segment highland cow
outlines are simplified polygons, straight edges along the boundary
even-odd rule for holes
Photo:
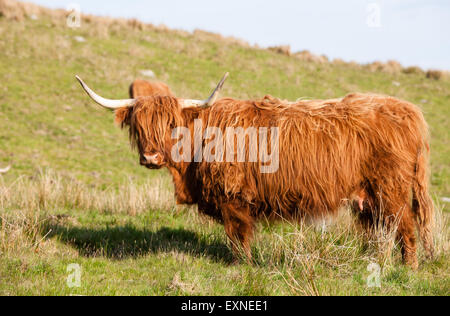
[[[146,96],[154,96],[158,95],[163,96],[174,96],[169,87],[169,86],[164,83],[160,82],[151,82],[143,80],[137,79],[131,84],[129,88],[129,92],[130,98],[134,98]]]
[[[184,203],[197,204],[199,211],[223,223],[235,255],[242,248],[247,257],[251,258],[250,242],[257,219],[280,219],[297,221],[306,217],[320,218],[337,213],[342,204],[356,196],[356,205],[352,208],[362,226],[370,229],[380,222],[387,227],[396,224],[404,262],[417,269],[415,226],[418,227],[427,255],[431,256],[433,252],[431,229],[433,214],[433,204],[428,192],[428,162],[429,150],[427,125],[419,108],[412,104],[392,97],[362,94],[351,94],[341,99],[287,102],[268,96],[259,100],[237,100],[229,98],[221,99],[209,107],[193,107],[199,103],[168,96],[156,96],[125,100],[109,100],[98,96],[79,79],[86,92],[100,105],[115,110],[116,120],[122,127],[128,129],[131,143],[138,150],[141,164],[149,168],[167,167],[173,177],[176,199]],[[200,132],[206,134],[209,127],[218,128],[225,135],[227,127],[247,129],[252,127],[279,128],[278,139],[271,138],[270,142],[276,141],[279,151],[279,166],[275,173],[261,173],[262,159],[258,156],[257,161],[249,161],[248,157],[252,155],[249,137],[245,137],[245,149],[238,148],[236,140],[215,153],[236,155],[243,150],[248,160],[242,162],[196,160],[195,144],[189,151],[190,159],[179,161],[173,160],[173,148],[179,140],[170,131],[177,127],[186,127],[194,139],[196,121],[202,123]],[[206,136],[201,144],[209,145]]]

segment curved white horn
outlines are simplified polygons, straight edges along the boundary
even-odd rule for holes
[[[105,108],[110,109],[115,109],[123,107],[127,107],[134,106],[136,102],[136,99],[132,99],[114,100],[104,98],[98,95],[86,85],[83,81],[79,76],[75,76],[87,94],[98,104]]]
[[[0,169],[0,174],[8,172],[11,168],[11,166],[7,166],[6,168]]]
[[[209,106],[213,105],[217,99],[220,92],[223,87],[223,85],[229,74],[228,71],[222,78],[213,92],[206,102],[206,105]]]
[[[209,98],[205,100],[198,100],[184,99],[179,101],[181,101],[181,105],[183,108],[188,107],[205,107],[213,105],[217,99],[221,89],[222,89],[223,85],[229,74],[228,71],[222,78],[215,89],[214,90]]]

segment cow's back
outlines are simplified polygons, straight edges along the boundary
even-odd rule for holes
[[[149,82],[144,80],[136,79],[130,86],[129,90],[130,98],[135,98],[145,96],[158,96],[156,95],[165,96],[174,96],[169,87],[165,83],[159,82]]]
[[[382,96],[360,95],[350,95],[342,99],[318,101],[302,101],[296,104],[287,105],[271,100],[258,102],[252,101],[237,101],[229,99],[220,100],[212,108],[204,112],[203,121],[210,127],[219,127],[224,135],[227,127],[264,128],[278,127],[279,137],[279,166],[275,173],[262,173],[259,154],[257,162],[243,162],[226,162],[226,145],[223,162],[203,162],[199,165],[198,174],[202,183],[202,196],[208,203],[219,204],[221,200],[236,197],[255,206],[260,215],[270,216],[277,214],[287,217],[307,214],[317,215],[336,211],[344,198],[348,198],[356,187],[363,181],[372,165],[374,157],[380,152],[387,152],[386,159],[390,159],[400,151],[404,156],[404,151],[408,151],[408,159],[413,160],[417,152],[416,146],[423,137],[423,118],[418,108],[407,102]],[[400,142],[394,149],[391,144],[393,140]],[[245,152],[249,152],[248,143]]]

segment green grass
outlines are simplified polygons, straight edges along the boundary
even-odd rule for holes
[[[82,29],[72,30],[46,16],[15,22],[0,16],[0,123],[0,167],[12,163],[12,171],[0,178],[0,294],[43,295],[303,295],[448,295],[450,291],[448,240],[448,205],[439,203],[441,197],[450,197],[450,105],[450,82],[430,80],[419,74],[388,74],[348,65],[316,64],[218,39],[147,28],[143,32],[119,26],[105,35],[96,23],[83,23]],[[356,91],[388,94],[416,103],[423,109],[431,131],[432,193],[438,205],[440,225],[436,231],[439,252],[435,260],[427,262],[422,257],[420,270],[415,273],[402,265],[397,247],[389,256],[357,231],[348,216],[339,219],[324,232],[314,226],[283,224],[258,224],[256,241],[253,246],[254,262],[233,265],[223,227],[197,214],[196,208],[175,207],[170,179],[166,171],[149,171],[139,166],[137,154],[130,150],[126,133],[114,126],[112,114],[92,105],[73,77],[77,74],[102,95],[113,98],[126,98],[129,84],[144,69],[151,69],[181,97],[205,98],[225,71],[231,72],[221,95],[239,98],[258,98],[268,94],[292,100],[299,98],[334,98]],[[381,288],[368,288],[366,281],[370,273],[366,268],[372,260],[383,265]],[[69,288],[66,284],[68,264],[77,263],[82,267],[81,288]],[[76,34],[86,37],[85,44],[74,41]]]

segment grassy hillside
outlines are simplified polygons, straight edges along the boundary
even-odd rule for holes
[[[375,72],[358,65],[308,62],[203,32],[193,34],[142,25],[134,22],[84,17],[81,29],[66,28],[64,15],[43,11],[33,19],[27,17],[12,19],[4,12],[0,16],[0,167],[12,163],[12,171],[0,178],[0,294],[228,294],[232,295],[329,294],[435,294],[448,295],[450,291],[448,205],[440,202],[442,197],[450,197],[450,80],[430,80],[421,74]],[[368,240],[357,231],[348,215],[344,214],[325,230],[312,226],[283,224],[259,226],[253,250],[255,262],[232,265],[225,234],[221,226],[197,214],[195,208],[175,207],[170,179],[166,171],[149,171],[139,166],[137,154],[130,150],[126,133],[114,126],[112,114],[92,105],[73,77],[78,74],[101,95],[113,98],[126,98],[130,82],[146,69],[151,69],[181,97],[205,98],[225,71],[231,72],[222,95],[243,98],[263,97],[266,93],[285,99],[338,97],[350,92],[372,92],[393,95],[420,105],[430,126],[432,150],[432,193],[437,203],[438,221],[436,232],[438,255],[434,261],[423,263],[418,272],[411,272],[400,264],[400,254],[396,247],[391,254],[386,246],[392,238],[383,243]],[[366,286],[367,267],[372,260],[383,266],[381,289]],[[83,268],[81,289],[66,287],[67,266],[76,262]]]

